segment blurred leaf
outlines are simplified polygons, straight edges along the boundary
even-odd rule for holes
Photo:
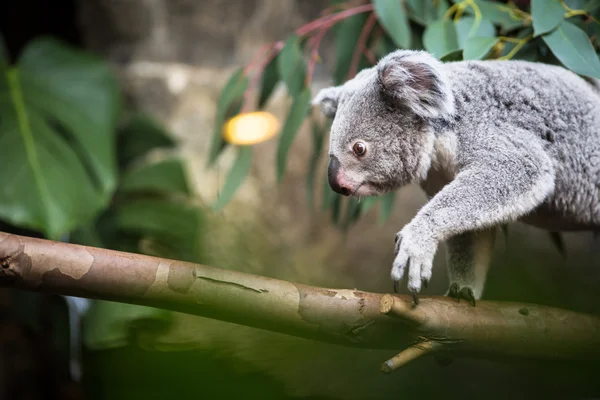
[[[181,159],[174,158],[157,162],[144,164],[126,172],[123,176],[119,191],[128,192],[134,191],[153,192],[158,193],[165,192],[170,194],[179,193],[189,195],[190,191],[187,182],[184,167]]]
[[[144,156],[154,149],[159,148],[171,148],[175,147],[176,143],[163,126],[149,116],[141,113],[136,113],[128,119],[125,125],[119,129],[119,133],[117,137],[117,154],[120,166],[124,166],[137,159]]]
[[[468,38],[465,44],[463,55],[464,60],[475,60],[484,59],[485,57],[496,44],[498,43],[499,39],[492,37],[476,37],[478,36]]]
[[[597,11],[600,10],[600,2],[597,0],[588,0],[582,8],[588,12],[588,13],[592,14]],[[573,8],[575,7],[571,6],[569,7]]]
[[[324,140],[326,135],[326,131],[324,127],[317,123],[319,122],[312,120],[312,127],[313,151],[309,161],[306,184],[307,192],[307,202],[310,208],[312,208],[314,200],[314,191],[316,174],[323,148]]]
[[[359,198],[353,197],[349,197],[347,203],[346,212],[346,216],[343,222],[342,230],[348,230],[359,218],[362,210]]]
[[[398,49],[396,45],[389,36],[385,35],[381,35],[379,39],[373,48],[374,54],[378,59],[382,58],[386,55]]]
[[[213,206],[213,210],[219,210],[227,204],[233,196],[248,174],[252,160],[252,146],[242,146],[238,148],[238,156],[233,166],[228,175],[222,190],[216,202]]]
[[[375,12],[379,21],[388,34],[389,34],[397,45],[402,48],[409,48],[411,43],[411,32],[403,1],[397,0],[372,0]]]
[[[223,149],[227,145],[222,136],[223,125],[228,117],[238,112],[238,110],[232,110],[236,103],[242,96],[248,85],[248,79],[244,72],[243,68],[239,68],[230,78],[222,90],[217,105],[217,111],[214,130],[209,152],[208,163],[210,166],[215,162]]]
[[[409,14],[414,21],[422,25],[427,25],[432,22],[442,19],[449,7],[447,0],[407,0],[406,2],[411,12]]]
[[[280,79],[279,75],[278,66],[278,54],[268,63],[263,72],[261,80],[261,89],[258,104],[258,108],[262,109],[264,107]]]
[[[542,37],[553,53],[566,67],[577,73],[591,77],[600,78],[600,61],[587,35],[580,29],[568,21],[563,21],[554,31]]]
[[[143,253],[169,258],[174,258],[184,261],[197,261],[199,257],[200,236],[203,220],[203,215],[201,209],[181,202],[163,198],[144,198],[140,199],[130,199],[116,207],[113,215],[115,226],[119,232],[134,234],[146,241],[146,246],[151,246],[151,251],[141,248]]]
[[[493,24],[487,20],[481,20],[478,26],[475,27],[475,18],[473,17],[467,16],[460,19],[455,25],[458,44],[459,48],[464,48],[465,45],[468,38],[477,36],[482,37],[495,37],[496,30]]]
[[[383,225],[389,218],[393,210],[394,203],[396,191],[393,191],[381,196],[378,223],[379,225]]]
[[[559,0],[531,0],[531,16],[532,16],[534,32],[535,36],[541,35],[550,31],[557,27],[563,20],[563,17],[566,11]]]
[[[106,64],[100,60],[70,48],[54,39],[43,38],[32,41],[24,50],[16,65],[0,71],[0,159],[4,168],[0,176],[0,217],[16,225],[41,231],[50,238],[57,239],[60,235],[93,218],[108,204],[116,184],[116,167],[114,149],[114,137],[116,122],[121,106],[117,81]]]
[[[278,57],[278,69],[280,74],[288,89],[288,93],[293,97],[297,97],[305,87],[306,71],[306,67],[302,51],[300,45],[301,38],[297,36],[291,36],[286,42],[281,52]]]
[[[286,121],[282,129],[278,145],[277,156],[277,179],[279,183],[282,180],[286,167],[288,153],[295,138],[299,130],[311,107],[310,101],[311,97],[311,93],[309,88],[304,88],[294,100]]]
[[[132,335],[135,331],[146,336],[146,340],[152,340],[153,336],[162,333],[168,327],[172,320],[172,313],[167,310],[136,305],[105,301],[94,301],[91,307],[84,318],[83,331],[83,341],[85,346],[91,350],[100,350],[131,345]],[[144,337],[137,337],[142,340],[141,346],[145,342]]]
[[[323,187],[322,188],[322,197],[321,210],[325,210],[329,208],[333,204],[334,200],[338,195],[331,188],[329,184],[327,174],[327,169],[324,172],[324,178],[322,182]]]
[[[332,199],[331,206],[331,216],[333,225],[338,226],[339,226],[339,220],[340,220],[342,196],[334,192],[334,195]]]
[[[492,1],[480,0],[474,0],[475,4],[478,6],[484,20],[488,20],[498,25],[505,30],[509,31],[522,26],[524,22],[522,19],[516,18],[512,15],[512,10],[508,5],[501,3]],[[464,12],[473,15],[474,13],[472,7],[467,7]],[[455,4],[458,0],[454,0]]]
[[[426,50],[433,54],[434,56],[439,58],[446,54],[459,48],[456,31],[453,22],[449,21],[440,20],[430,24],[425,30],[423,37],[423,42]]]
[[[463,59],[463,50],[461,49],[457,49],[459,50],[454,50],[445,54],[439,58],[441,61],[446,62],[462,61]]]
[[[371,196],[363,199],[362,198],[361,205],[361,213],[364,214],[368,212],[380,199],[379,197]]]
[[[333,75],[335,85],[339,85],[346,81],[347,75],[352,62],[353,55],[363,27],[367,18],[366,14],[359,14],[343,20],[335,26],[335,44],[334,48],[336,53],[335,64],[335,69]]]

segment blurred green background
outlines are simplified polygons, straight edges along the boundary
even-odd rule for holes
[[[184,260],[320,286],[389,292],[393,237],[426,200],[418,188],[405,187],[392,194],[359,203],[331,192],[325,179],[328,124],[318,110],[311,110],[306,101],[321,88],[343,82],[396,48],[424,48],[444,60],[500,58],[529,60],[561,65],[585,76],[599,77],[600,1],[557,0],[469,1],[427,0],[168,0],[146,1],[88,0],[6,0],[0,6],[0,231]],[[387,377],[378,372],[379,363],[393,355],[388,352],[349,349],[160,309],[1,289],[0,302],[0,397],[10,399],[250,398],[265,399],[461,398],[530,398],[583,399],[600,397],[598,366],[458,359],[446,367],[429,358],[422,359]],[[507,237],[498,236],[495,256],[484,298],[533,302],[600,314],[600,248],[592,234],[568,233],[558,247],[544,232],[518,224],[511,226]],[[223,122],[236,114],[257,110],[271,112],[282,124],[277,138],[249,147],[238,147],[222,141]],[[442,294],[447,286],[443,245],[437,255],[433,279],[425,294]]]

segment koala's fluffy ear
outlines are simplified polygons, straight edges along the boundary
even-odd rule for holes
[[[316,96],[312,101],[312,105],[319,105],[322,111],[327,117],[332,118],[336,115],[337,108],[339,97],[341,91],[341,87],[337,86],[338,87],[331,87],[322,89]]]
[[[424,118],[431,118],[446,117],[454,112],[454,101],[451,89],[440,67],[441,63],[427,52],[421,51],[398,50],[382,58],[377,66],[379,79],[383,93],[393,100],[407,107],[416,114]]]

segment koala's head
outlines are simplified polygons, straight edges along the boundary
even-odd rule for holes
[[[343,85],[321,90],[312,102],[320,106],[325,115],[333,119],[330,138],[328,180],[333,190],[344,195],[370,196],[383,194],[406,184],[420,180],[426,173],[429,167],[433,143],[432,131],[429,127],[432,120],[449,117],[455,110],[451,90],[440,67],[441,63],[426,52],[400,50],[383,57],[376,66],[362,71]]]

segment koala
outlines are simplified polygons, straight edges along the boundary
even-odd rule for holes
[[[407,274],[408,289],[418,303],[417,295],[432,277],[432,264],[439,244],[445,241],[450,285],[446,295],[475,303],[483,294],[497,228],[512,222],[520,221],[552,232],[598,230],[600,226],[600,80],[583,78],[559,66],[515,60],[460,61],[443,63],[425,51],[398,50],[383,57],[375,66],[363,70],[342,85],[323,89],[312,100],[332,122],[329,145],[328,182],[333,191],[348,196],[374,196],[383,194],[409,184],[420,184],[429,200],[396,236],[394,260],[391,275],[396,292],[400,280]]]

